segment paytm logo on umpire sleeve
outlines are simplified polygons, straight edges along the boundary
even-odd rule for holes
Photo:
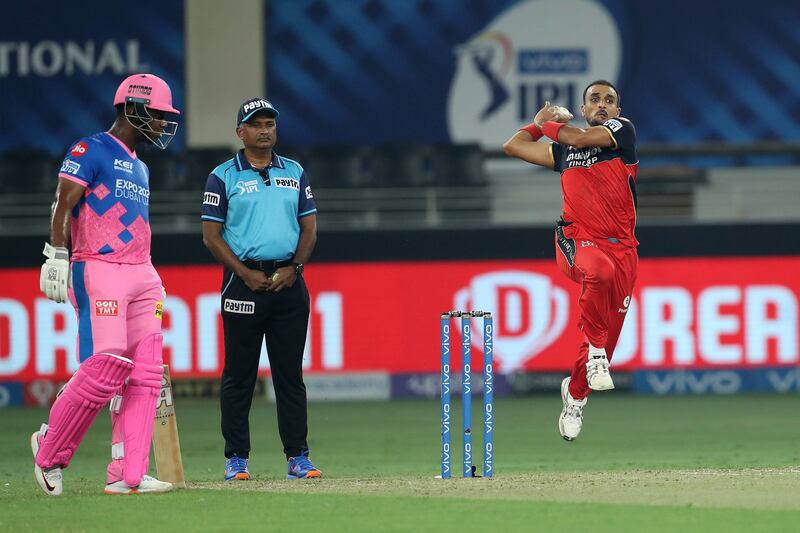
[[[242,301],[227,299],[224,300],[223,310],[227,312],[239,314],[251,314],[251,315],[255,313],[255,303],[251,301]]]
[[[203,204],[208,205],[215,206],[219,206],[220,200],[220,195],[215,193],[205,192],[204,195]]]

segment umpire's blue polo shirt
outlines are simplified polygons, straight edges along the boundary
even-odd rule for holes
[[[296,161],[273,154],[272,160],[266,169],[260,171],[252,167],[241,149],[234,157],[214,169],[207,180],[202,209],[202,220],[223,223],[222,237],[240,260],[286,260],[291,258],[296,250],[300,232],[299,219],[317,212],[310,184],[302,166]]]

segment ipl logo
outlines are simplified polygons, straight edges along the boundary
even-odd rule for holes
[[[240,181],[236,182],[235,186],[240,194],[246,194],[258,192],[258,180],[250,180],[248,181]]]
[[[516,2],[465,42],[454,49],[455,69],[448,99],[448,125],[452,141],[478,142],[486,146],[499,146],[521,123],[529,122],[546,101],[565,106],[577,115],[582,101],[581,91],[591,81],[599,79],[617,80],[621,64],[621,42],[618,28],[608,9],[596,0],[537,0]]]
[[[457,54],[464,55],[468,57],[475,72],[482,80],[489,96],[487,104],[481,110],[479,115],[481,120],[485,120],[499,110],[509,99],[509,90],[504,81],[512,64],[513,49],[511,41],[506,34],[495,31],[489,31],[480,35],[472,42],[456,50]]]
[[[500,271],[479,275],[472,279],[470,285],[456,292],[454,309],[480,309],[494,312],[495,339],[494,343],[495,355],[502,364],[503,371],[508,372],[521,367],[527,359],[534,357],[555,341],[562,333],[568,320],[568,294],[566,290],[553,285],[549,277],[536,273],[524,271]]]

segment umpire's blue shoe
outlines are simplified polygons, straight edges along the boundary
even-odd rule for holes
[[[298,456],[289,458],[288,461],[288,470],[287,479],[298,479],[319,478],[323,477],[321,471],[314,466],[308,458],[308,452],[304,450],[304,453]]]
[[[234,454],[234,455],[227,460],[225,471],[225,480],[247,480],[251,479],[248,469],[248,458],[242,458]]]

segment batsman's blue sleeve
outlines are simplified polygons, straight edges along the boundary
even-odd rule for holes
[[[59,171],[58,177],[66,179],[82,185],[89,188],[96,179],[98,165],[97,160],[103,150],[94,138],[82,138],[71,145],[70,151],[66,154]]]

